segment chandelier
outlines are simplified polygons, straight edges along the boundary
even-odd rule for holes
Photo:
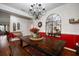
[[[41,6],[43,5],[41,4],[35,3],[37,4],[32,4],[29,9],[29,12],[33,17],[34,15],[35,19],[39,19],[41,16],[45,14],[46,10],[44,7],[45,6]]]

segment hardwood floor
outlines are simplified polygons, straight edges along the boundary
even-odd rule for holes
[[[19,46],[12,48],[12,55],[15,56],[31,56],[32,54],[26,47],[25,49]],[[0,49],[0,56],[9,56],[10,54],[10,50],[7,46],[6,48]],[[65,48],[61,55],[62,56],[79,56],[74,52],[70,51],[66,49]],[[39,56],[39,55],[38,54],[38,56]]]
[[[63,53],[62,51],[62,56],[78,56],[76,53],[66,49],[64,49]]]
[[[14,48],[13,49],[13,56],[30,56],[30,54],[22,48],[19,46]]]
[[[5,48],[0,48],[0,56],[9,56],[10,55],[10,51],[9,47],[3,47]]]

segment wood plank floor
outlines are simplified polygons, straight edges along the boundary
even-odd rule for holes
[[[62,51],[62,56],[78,56],[76,53],[66,49],[64,49],[63,53]]]
[[[25,49],[19,46],[12,48],[12,52],[13,50],[12,55],[15,56],[31,56],[32,54],[28,52],[28,49]],[[62,55],[60,56],[79,56],[74,52],[70,51],[66,49],[65,48],[63,52],[62,50]],[[0,49],[0,56],[9,56],[10,54],[10,49],[6,47],[7,48]]]

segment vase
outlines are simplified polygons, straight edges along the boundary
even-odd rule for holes
[[[32,33],[32,35],[35,39],[37,36],[37,34],[36,33]]]

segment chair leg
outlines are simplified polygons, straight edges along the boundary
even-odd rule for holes
[[[10,50],[10,56],[13,56],[13,53],[12,48],[13,47],[9,46]]]

